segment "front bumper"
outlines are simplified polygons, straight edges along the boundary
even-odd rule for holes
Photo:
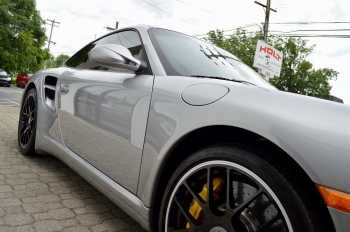
[[[0,85],[11,85],[11,78],[0,78]]]
[[[336,232],[345,232],[349,231],[350,225],[350,214],[330,207],[328,207],[328,209],[332,218]]]

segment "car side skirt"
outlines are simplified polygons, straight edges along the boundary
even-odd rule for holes
[[[66,164],[97,189],[142,226],[146,231],[151,231],[151,225],[152,221],[151,217],[152,213],[152,209],[145,206],[139,198],[98,170],[64,145],[49,136],[44,137],[37,132],[36,141],[36,149],[42,153],[48,153],[55,156]]]

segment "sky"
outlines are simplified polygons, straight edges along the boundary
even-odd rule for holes
[[[36,0],[37,7],[43,19],[54,20],[60,24],[53,28],[51,41],[57,44],[50,44],[50,51],[55,56],[62,54],[72,55],[78,50],[96,38],[108,33],[107,27],[115,27],[115,22],[119,21],[119,28],[126,27],[138,24],[143,24],[175,30],[193,36],[204,35],[211,30],[229,30],[225,32],[228,36],[233,28],[244,27],[248,30],[255,31],[260,30],[265,19],[265,13],[263,7],[256,4],[251,0],[122,0],[102,0],[98,1],[84,0]],[[339,72],[337,80],[330,82],[332,86],[331,94],[343,100],[345,104],[350,105],[350,76],[347,68],[350,64],[350,0],[295,0],[291,1],[281,0],[271,0],[271,7],[278,12],[270,12],[270,23],[269,27],[270,35],[284,34],[321,35],[348,35],[348,38],[313,37],[302,38],[308,40],[308,46],[315,45],[313,52],[307,59],[313,64],[315,69],[324,68],[330,68]],[[50,36],[51,25],[46,25],[46,35]],[[266,0],[257,0],[262,4],[266,5]]]

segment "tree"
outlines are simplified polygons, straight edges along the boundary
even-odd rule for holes
[[[47,49],[43,49],[43,47],[47,38],[45,34],[45,28],[42,26],[45,24],[36,8],[35,0],[1,0],[0,9],[0,37],[1,41],[0,46],[0,67],[11,73],[20,72],[34,72],[42,68],[45,59],[50,58]]]
[[[330,80],[336,80],[338,74],[335,70],[327,68],[319,69],[314,69],[312,63],[306,60],[315,46],[307,46],[307,41],[300,38],[288,38],[274,37],[269,39],[268,43],[283,53],[283,59],[280,77],[277,77],[270,79],[270,83],[280,90],[306,95],[329,99],[331,87],[329,83]],[[262,34],[259,32],[248,32],[242,29],[238,29],[231,35],[227,37],[224,35],[223,31],[218,30],[209,32],[206,40],[234,54],[246,64],[252,68],[257,69],[253,67],[255,50],[258,39],[262,38]]]
[[[52,54],[50,58],[47,62],[47,68],[56,68],[62,66],[63,63],[70,58],[70,56],[65,54],[61,54],[55,58]]]

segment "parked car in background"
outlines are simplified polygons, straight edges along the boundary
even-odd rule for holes
[[[25,87],[28,82],[32,76],[34,74],[30,73],[24,73],[20,74],[17,76],[16,85],[18,87]]]
[[[172,232],[274,232],[350,231],[350,107],[339,103],[277,90],[236,57],[223,49],[178,32],[143,25],[115,30],[89,43],[69,59],[63,67],[36,72],[27,85],[23,93],[18,129],[18,146],[23,155],[52,154],[59,158],[81,175],[149,231]]]
[[[11,83],[11,78],[7,72],[5,70],[1,69],[0,70],[0,85],[4,85],[10,87]]]

